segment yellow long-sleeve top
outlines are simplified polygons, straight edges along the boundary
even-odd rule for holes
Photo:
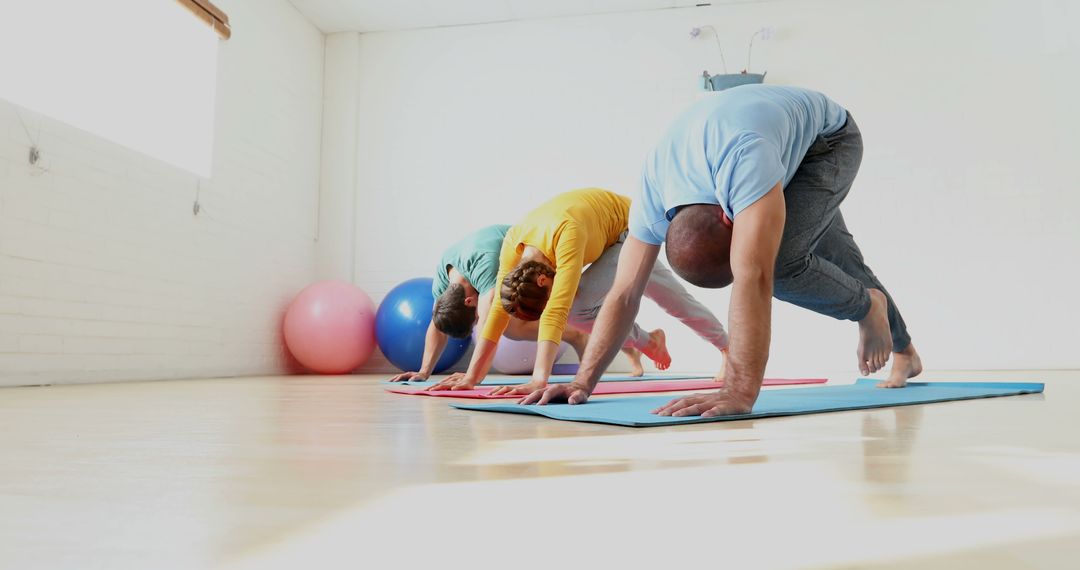
[[[481,337],[495,343],[508,326],[510,316],[503,308],[499,297],[502,281],[519,263],[526,245],[534,247],[555,264],[556,273],[548,302],[540,318],[538,340],[559,343],[574,299],[584,266],[592,263],[628,229],[630,198],[600,189],[591,188],[567,192],[559,195],[529,213],[524,219],[509,230],[502,246],[494,299]]]

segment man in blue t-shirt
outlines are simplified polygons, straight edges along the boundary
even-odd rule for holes
[[[599,316],[578,374],[572,384],[551,386],[527,396],[524,403],[559,401],[585,403],[618,342],[637,312],[644,285],[643,280],[664,242],[670,267],[689,282],[702,287],[718,288],[733,285],[729,314],[730,343],[724,376],[726,384],[721,392],[677,399],[653,412],[672,416],[740,414],[750,412],[760,390],[770,345],[772,296],[835,318],[859,322],[858,367],[864,376],[882,369],[892,353],[893,367],[879,387],[898,388],[922,371],[922,364],[894,301],[866,264],[838,209],[850,189],[862,158],[862,138],[856,123],[847,111],[820,93],[800,88],[749,84],[731,89],[696,103],[680,117],[650,155],[644,167],[640,197],[630,206],[630,236],[619,260],[618,276]]]

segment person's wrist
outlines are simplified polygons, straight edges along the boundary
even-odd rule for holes
[[[760,387],[755,388],[752,384],[736,381],[727,381],[722,391],[727,398],[735,402],[751,406],[756,400],[760,391]]]
[[[575,391],[580,390],[585,392],[591,395],[594,387],[583,381],[573,380],[569,386],[571,391]]]

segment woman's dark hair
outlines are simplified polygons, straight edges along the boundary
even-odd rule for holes
[[[550,287],[540,287],[537,283],[537,278],[542,274],[554,279],[555,270],[542,262],[534,261],[528,261],[521,264],[508,274],[503,280],[500,293],[502,306],[510,316],[526,321],[538,321],[546,306],[550,293]]]

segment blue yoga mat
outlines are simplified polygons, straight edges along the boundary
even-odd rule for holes
[[[647,374],[639,377],[624,375],[603,375],[599,381],[605,382],[626,381],[669,380],[708,379],[712,375],[651,375]],[[487,377],[480,385],[485,386],[519,385],[531,381],[531,376],[527,375],[513,376],[505,376],[493,375]],[[391,382],[386,381],[382,383],[401,386],[418,387],[432,386],[438,382],[432,381]],[[567,383],[573,380],[574,375],[553,375],[548,379],[549,384],[560,383]]]
[[[636,427],[644,427],[737,420],[909,405],[959,400],[1017,395],[1043,392],[1043,383],[1014,383],[956,382],[910,383],[903,389],[875,388],[877,380],[860,379],[856,384],[779,390],[763,390],[751,413],[742,415],[704,418],[700,417],[666,417],[654,415],[649,412],[672,400],[672,396],[613,398],[596,398],[583,405],[553,404],[544,406],[509,404],[452,404],[456,409],[539,415],[559,420],[589,422]]]

